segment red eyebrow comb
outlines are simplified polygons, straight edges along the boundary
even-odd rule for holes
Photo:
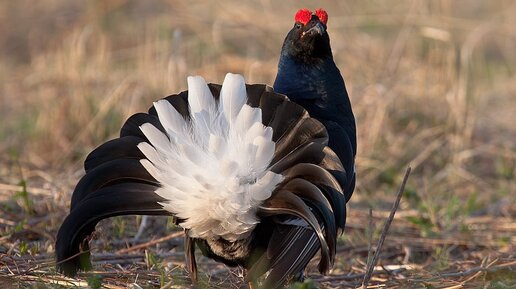
[[[309,10],[305,8],[304,9],[300,9],[295,15],[295,21],[298,22],[303,23],[301,24],[306,25],[310,20],[312,16],[312,12]]]
[[[326,11],[321,8],[320,8],[315,11],[315,13],[316,15],[322,23],[326,25],[328,20],[328,15]]]

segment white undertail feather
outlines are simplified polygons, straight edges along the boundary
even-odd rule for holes
[[[165,209],[173,213],[179,218],[185,220],[180,226],[190,230],[190,236],[200,238],[221,237],[229,241],[246,238],[258,222],[256,211],[259,205],[270,196],[275,187],[283,180],[283,176],[267,170],[275,152],[275,144],[272,140],[272,128],[263,126],[261,109],[252,107],[246,104],[247,98],[244,79],[241,75],[227,74],[222,86],[219,103],[216,102],[203,78],[198,76],[188,78],[188,101],[190,106],[191,120],[186,121],[167,100],[161,100],[154,103],[160,121],[166,131],[166,135],[149,123],[143,124],[140,128],[150,142],[141,142],[138,146],[147,159],[141,159],[142,166],[162,185],[155,193],[168,200],[161,203]]]

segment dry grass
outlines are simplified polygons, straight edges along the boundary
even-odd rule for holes
[[[365,273],[368,250],[368,208],[373,207],[374,239],[378,238],[381,222],[386,219],[404,168],[410,164],[413,172],[368,288],[508,288],[515,286],[516,216],[515,198],[516,142],[516,5],[510,1],[394,1],[324,1],[318,4],[330,12],[329,26],[335,58],[346,80],[356,115],[359,129],[358,186],[350,204],[347,229],[340,241],[337,265],[331,276],[320,277],[311,266],[308,274],[323,288],[343,288],[359,286]],[[244,74],[248,82],[273,84],[282,39],[292,24],[292,16],[299,7],[317,8],[310,2],[288,1],[214,1],[210,2],[113,0],[107,1],[0,1],[0,287],[44,288],[94,286],[96,281],[106,288],[140,288],[185,288],[189,282],[184,270],[180,237],[113,255],[115,251],[135,245],[132,241],[140,219],[135,217],[114,218],[101,223],[94,246],[95,272],[85,273],[73,281],[55,273],[53,261],[53,248],[55,233],[67,211],[71,191],[82,174],[82,161],[87,153],[102,142],[115,136],[123,121],[133,113],[144,110],[156,99],[186,88],[186,75],[199,74],[213,82],[221,82],[227,71]],[[238,273],[201,257],[202,276],[201,287],[236,288],[242,286]],[[174,233],[176,229],[163,218],[152,218],[143,243]]]

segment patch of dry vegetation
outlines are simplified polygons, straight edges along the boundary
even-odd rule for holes
[[[323,288],[359,287],[365,272],[368,252],[368,208],[373,207],[373,240],[378,239],[382,221],[386,219],[404,168],[410,164],[414,170],[368,287],[443,288],[507,288],[514,286],[516,239],[515,175],[516,165],[516,29],[516,5],[510,1],[324,1],[319,4],[330,13],[329,28],[335,57],[348,86],[358,123],[359,149],[357,159],[358,183],[348,211],[347,229],[339,244],[336,268],[330,276],[320,277],[312,265],[308,275]],[[93,247],[96,271],[81,274],[78,279],[67,279],[55,273],[53,251],[56,231],[67,212],[71,191],[82,174],[82,162],[86,154],[105,140],[116,136],[123,121],[131,114],[145,110],[155,99],[186,89],[186,75],[201,74],[210,82],[221,82],[227,71],[244,74],[248,82],[272,84],[283,37],[292,25],[292,15],[301,7],[315,8],[311,2],[287,1],[213,1],[209,2],[112,0],[106,1],[0,1],[0,287],[49,288],[59,287],[126,288],[130,283],[135,288],[184,288],[190,286],[183,263],[181,236],[157,242],[151,241],[178,231],[164,218],[152,218],[143,239],[132,241],[141,219],[137,217],[121,217],[101,222]],[[238,273],[199,256],[203,274],[200,287],[235,288],[242,286]],[[299,288],[311,288],[309,282]]]

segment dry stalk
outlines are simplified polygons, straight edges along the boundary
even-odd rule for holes
[[[374,232],[373,225],[373,221],[372,208],[369,208],[369,212],[368,219],[369,220],[368,225],[368,231],[369,229],[368,236],[368,250],[367,263],[368,265],[371,261],[373,256],[373,249],[372,245],[373,241],[373,230]]]
[[[185,235],[183,231],[178,231],[180,232],[175,232],[166,236],[137,245],[127,248],[116,251],[117,254],[122,254],[137,250],[146,248],[159,243],[175,238]]]
[[[411,171],[410,165],[406,170],[405,175],[402,182],[397,194],[396,199],[391,210],[389,217],[386,221],[382,230],[380,238],[373,258],[370,263],[368,259],[367,270],[362,283],[362,289],[366,289],[372,275],[374,268],[377,264],[382,247],[388,231],[400,202],[406,184]]]

